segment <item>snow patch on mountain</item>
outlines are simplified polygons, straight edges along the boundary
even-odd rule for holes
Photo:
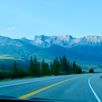
[[[101,45],[102,43],[102,36],[87,36],[79,38],[72,37],[71,35],[67,35],[53,36],[49,36],[42,35],[38,36],[35,36],[33,43],[34,45],[45,48],[48,47],[52,46],[53,45],[58,45],[64,47],[70,47],[78,45],[90,45],[88,46],[92,45],[91,46]]]

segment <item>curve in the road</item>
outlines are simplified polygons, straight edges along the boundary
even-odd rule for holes
[[[90,88],[98,102],[102,102],[94,90],[90,82],[92,80],[90,79],[94,77],[89,77],[88,82]]]

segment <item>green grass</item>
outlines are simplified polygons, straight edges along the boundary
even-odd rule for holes
[[[13,56],[7,55],[0,55],[0,59],[15,59]]]
[[[11,78],[0,79],[0,82],[6,81],[17,80],[23,79],[27,79],[36,78],[34,77],[26,76],[28,77],[18,78],[13,78],[15,79]]]
[[[0,82],[10,81],[15,80],[28,79],[39,78],[44,77],[48,77],[53,76],[55,75],[49,75],[51,76],[46,75],[46,76],[34,77],[27,76],[27,77],[20,78],[16,78],[12,79],[12,78],[0,79]]]
[[[0,79],[0,82],[9,81],[14,79],[8,78],[4,79]]]
[[[15,57],[11,55],[5,54],[1,55],[0,56],[0,60],[21,60],[23,59],[19,57]]]

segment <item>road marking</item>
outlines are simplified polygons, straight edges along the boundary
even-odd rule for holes
[[[92,77],[91,76],[88,80],[88,83],[90,88],[98,102],[102,102],[101,101],[100,99],[94,90],[90,82],[90,81]]]
[[[34,82],[44,81],[49,80],[49,79],[40,79],[36,80],[32,80],[28,82],[19,82],[18,84],[18,82],[15,84],[16,83],[8,85],[4,85],[0,86],[0,88],[9,87],[13,86],[26,84]],[[55,79],[53,78],[49,78],[51,79]],[[26,80],[25,79],[25,81],[26,81]]]
[[[36,81],[32,81],[28,82],[23,82],[14,84],[8,85],[6,85],[0,86],[0,88],[13,86],[26,84],[29,83],[35,82]]]
[[[26,84],[28,83],[37,82],[41,80],[35,80],[37,81],[32,80],[34,81],[24,82],[20,82],[15,84],[7,85],[0,86],[0,88],[13,86]]]
[[[18,98],[22,99],[25,99],[30,97],[41,92],[53,87],[65,82],[73,79],[77,79],[75,78],[71,78],[69,79],[68,79],[55,83],[45,87],[39,89],[29,93],[21,96]]]

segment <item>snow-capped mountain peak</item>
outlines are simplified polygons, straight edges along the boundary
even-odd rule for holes
[[[62,46],[67,44],[69,42],[74,39],[72,36],[68,35],[52,36],[49,36],[42,35],[38,36],[35,36],[34,41],[34,45],[41,47],[49,47],[53,45],[58,45]]]
[[[101,43],[102,41],[102,36],[87,36],[85,37],[84,37],[88,42],[99,43]]]
[[[91,36],[91,35],[79,38],[76,38],[70,35],[64,35],[56,36],[52,36],[38,35],[40,36],[35,36],[33,43],[34,41],[34,45],[45,48],[45,47],[49,47],[53,45],[58,45],[64,47],[69,47],[79,45],[90,45],[94,46],[92,45],[102,44],[102,36]]]

